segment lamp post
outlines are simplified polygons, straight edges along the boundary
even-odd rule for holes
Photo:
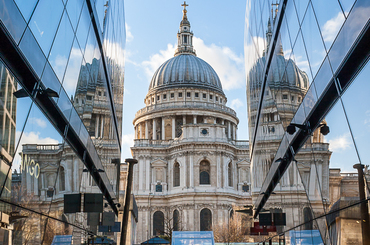
[[[134,164],[136,164],[139,162],[135,159],[125,159],[125,161],[128,165],[129,169],[128,168],[127,185],[125,195],[125,200],[124,211],[122,221],[121,239],[120,242],[121,245],[125,245],[126,243],[127,231],[129,215],[130,202],[131,198],[132,181],[133,177],[133,168]]]
[[[362,164],[356,164],[352,167],[358,170],[358,177],[359,189],[360,201],[362,201],[360,205],[361,215],[361,220],[362,236],[363,244],[368,245],[370,244],[370,232],[369,234],[370,229],[369,218],[368,201],[365,202],[366,197],[365,194],[365,184],[364,179],[363,168],[366,166]]]

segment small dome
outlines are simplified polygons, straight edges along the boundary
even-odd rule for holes
[[[289,88],[297,88],[303,90],[307,90],[309,86],[309,82],[307,74],[303,71],[295,64],[293,60],[289,59],[285,59],[283,55],[276,55],[274,60],[273,60],[270,68],[270,72],[267,80],[269,87],[280,87],[289,86]],[[265,56],[261,57],[250,71],[248,78],[251,90],[259,86],[261,82],[263,70],[266,60]]]
[[[180,54],[168,60],[161,65],[154,74],[149,87],[149,92],[164,89],[186,87],[196,87],[204,89],[210,89],[220,93],[224,95],[222,88],[221,82],[218,76],[212,67],[208,63],[192,54]]]

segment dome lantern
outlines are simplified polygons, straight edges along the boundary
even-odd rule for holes
[[[190,29],[190,23],[187,18],[187,12],[186,7],[188,6],[185,1],[184,2],[181,6],[185,7],[184,8],[183,13],[183,18],[181,22],[180,23],[180,28],[178,34],[177,32],[178,43],[178,47],[175,53],[175,56],[182,54],[189,54],[196,55],[195,51],[193,47],[193,34]]]

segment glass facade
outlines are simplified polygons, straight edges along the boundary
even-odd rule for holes
[[[0,2],[0,159],[0,210],[2,217],[0,236],[0,244],[51,244],[55,235],[72,235],[73,244],[80,244],[87,241],[88,237],[94,235],[104,235],[114,238],[114,232],[98,233],[98,224],[95,220],[96,215],[88,215],[84,212],[64,213],[64,194],[99,193],[104,196],[104,212],[115,212],[117,221],[118,209],[116,203],[121,202],[119,191],[123,191],[125,175],[120,172],[121,143],[123,104],[124,52],[126,39],[123,1],[80,0],[32,1],[8,0]]]
[[[255,237],[255,241],[261,243],[271,241],[281,244],[367,244],[370,240],[368,232],[369,214],[368,200],[370,174],[368,167],[368,128],[369,113],[366,93],[370,92],[365,78],[369,75],[368,57],[370,49],[368,44],[369,30],[370,2],[364,0],[352,1],[282,0],[278,1],[262,0],[247,0],[245,31],[245,59],[247,83],[248,117],[249,122],[252,188],[254,206],[255,230],[260,228],[258,219],[262,213],[286,213],[286,225],[278,225],[279,219],[273,220],[275,228]],[[352,166],[361,163],[359,172]]]

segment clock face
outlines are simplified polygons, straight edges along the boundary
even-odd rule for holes
[[[206,129],[202,129],[201,133],[204,135],[207,135],[208,134],[208,130]]]

